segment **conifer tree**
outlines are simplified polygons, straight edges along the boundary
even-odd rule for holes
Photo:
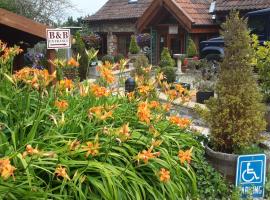
[[[136,54],[140,52],[140,48],[137,43],[136,38],[133,34],[131,37],[131,39],[129,48],[129,52],[132,54]]]
[[[225,22],[222,27],[225,44],[225,57],[221,65],[221,70],[216,88],[217,98],[212,98],[207,104],[209,111],[207,115],[205,116],[210,125],[211,133],[210,139],[215,150],[230,153],[236,153],[249,146],[258,142],[262,139],[260,133],[265,130],[264,111],[264,107],[261,102],[262,98],[255,79],[253,75],[251,63],[254,56],[251,46],[251,38],[247,26],[247,22],[239,17],[239,12],[233,11]]]
[[[171,56],[168,48],[163,48],[161,55],[160,66],[161,68],[168,67],[175,67],[176,64],[174,59]]]
[[[189,58],[191,58],[198,55],[198,53],[196,45],[192,39],[190,38],[188,39],[188,43],[187,54]]]

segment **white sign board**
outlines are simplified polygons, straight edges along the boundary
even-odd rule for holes
[[[169,34],[178,34],[178,26],[169,26]]]
[[[64,49],[71,48],[71,38],[70,29],[46,29],[47,43],[47,49]]]

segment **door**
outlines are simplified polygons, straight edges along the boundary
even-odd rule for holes
[[[181,40],[179,36],[180,35],[169,35],[168,42],[168,48],[170,49],[171,55],[176,54],[180,54],[181,52]]]

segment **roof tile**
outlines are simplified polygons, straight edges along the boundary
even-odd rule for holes
[[[128,0],[109,0],[102,8],[93,15],[89,16],[84,20],[91,21],[111,20],[124,19],[135,19],[140,17],[143,13],[149,6],[153,0],[140,0],[136,3],[128,3]]]
[[[228,11],[233,9],[240,10],[256,10],[260,9],[269,8],[270,6],[270,0],[217,0],[216,7],[216,11]]]

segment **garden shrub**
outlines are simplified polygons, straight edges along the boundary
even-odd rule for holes
[[[106,61],[107,62],[108,62],[112,64],[114,63],[114,57],[111,55],[106,55],[102,57],[102,61],[104,65]]]
[[[136,74],[141,75],[145,75],[144,70],[147,67],[149,67],[149,61],[147,57],[143,54],[140,55],[136,58],[134,64],[133,62],[133,66],[135,69]]]
[[[175,67],[176,65],[175,61],[171,56],[168,48],[163,48],[163,50],[161,54],[160,66],[161,68],[166,67]]]
[[[262,98],[252,71],[252,60],[255,58],[251,46],[251,38],[245,21],[239,17],[237,12],[232,12],[227,20],[222,26],[224,30],[223,33],[225,44],[225,57],[221,65],[221,72],[220,72],[216,87],[217,98],[212,98],[207,104],[209,111],[205,116],[211,130],[210,140],[215,150],[230,153],[239,151],[246,146],[250,146],[261,141],[261,132],[265,129],[264,112],[264,107],[261,102]]]
[[[121,53],[117,54],[114,58],[114,62],[116,63],[118,63],[122,60],[125,59],[125,56],[122,54]]]
[[[190,59],[191,58],[198,55],[198,53],[196,45],[192,39],[190,37],[188,40],[187,55]]]
[[[166,78],[166,81],[169,83],[174,83],[176,79],[176,69],[172,67],[165,67],[160,70],[164,73],[164,74]]]
[[[259,41],[258,40],[258,36],[254,35],[253,38],[253,46],[255,53],[254,65],[255,65],[257,69],[258,67],[259,73],[260,86],[264,95],[264,99],[267,103],[268,102],[270,101],[270,75],[269,77],[270,71],[270,42],[268,41],[263,44],[265,45],[260,45]]]
[[[132,34],[129,48],[129,53],[134,54],[138,54],[140,52],[140,48],[137,43],[136,38],[136,37],[137,36],[133,35]]]
[[[75,41],[76,41],[75,44],[72,45],[72,49],[75,53],[77,58],[78,53],[80,55],[79,64],[80,64],[79,69],[80,78],[81,80],[85,80],[87,75],[87,71],[89,62],[88,61],[88,57],[85,50],[86,50],[86,48],[82,38],[79,32],[77,32],[74,37]]]

